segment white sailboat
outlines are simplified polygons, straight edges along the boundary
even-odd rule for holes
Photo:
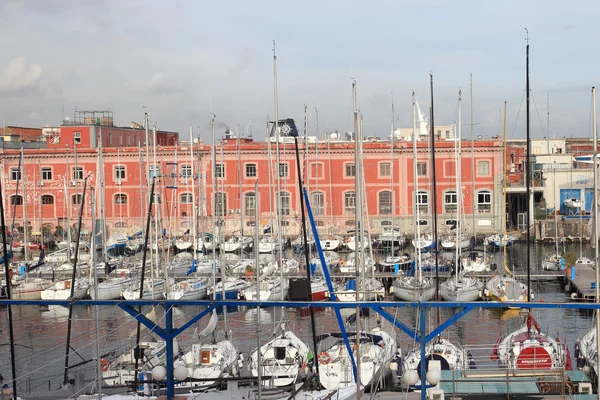
[[[244,293],[246,300],[270,301],[281,300],[287,297],[289,289],[289,283],[288,279],[283,279],[283,285],[281,277],[270,277],[268,278],[261,278],[260,287],[256,284],[254,284],[245,290]]]
[[[97,284],[97,290],[90,289],[90,297],[95,300],[113,300],[121,298],[124,290],[129,287],[132,283],[132,279],[128,277],[116,277],[104,281]],[[97,298],[95,297],[97,292]]]
[[[461,143],[462,139],[462,102],[461,93],[459,90],[459,104],[457,154],[456,162],[457,168],[456,190],[457,196],[457,216],[456,235],[454,243],[462,243],[458,246],[452,246],[455,248],[456,272],[455,277],[442,282],[440,286],[440,296],[447,301],[475,301],[481,297],[484,284],[478,278],[466,276],[461,269],[461,250],[463,246],[464,237],[467,237],[467,248],[471,240],[465,234],[460,232],[462,224],[461,225],[462,186],[462,147]]]
[[[56,281],[54,285],[46,289],[41,292],[41,300],[67,300],[71,299],[71,280]],[[86,278],[75,278],[75,285],[72,299],[84,299],[87,297],[90,286],[90,281]]]
[[[422,277],[421,263],[422,265],[421,250],[433,244],[433,237],[426,239],[420,234],[420,226],[418,223],[420,215],[419,208],[417,204],[418,183],[417,164],[417,149],[416,128],[415,109],[416,103],[413,92],[413,138],[414,164],[414,169],[413,173],[415,186],[413,200],[414,216],[416,235],[417,239],[413,240],[417,253],[417,257],[414,263],[414,276],[405,276],[395,279],[393,283],[393,293],[396,298],[406,301],[429,301],[434,297],[436,289],[434,283],[431,279]]]
[[[425,349],[426,361],[435,360],[440,361],[442,370],[465,370],[471,368],[473,360],[466,349],[447,340],[439,336],[426,345]],[[404,374],[408,371],[415,371],[420,375],[421,367],[421,351],[419,347],[410,351],[403,360],[403,368]],[[417,382],[416,386],[420,385]]]
[[[378,380],[386,375],[389,370],[389,365],[395,355],[396,343],[393,337],[377,327],[367,332],[361,332],[359,351],[356,351],[356,333],[347,334],[351,339],[352,349],[355,359],[360,355],[360,384],[365,387],[372,384],[376,385]],[[318,358],[320,374],[320,383],[329,391],[358,385],[354,381],[353,368],[345,343],[339,333],[325,334],[319,338],[319,353]]]
[[[297,379],[299,374],[306,366],[312,355],[307,345],[303,342],[291,331],[282,326],[280,335],[271,340],[260,347],[260,366],[258,363],[258,354],[255,350],[250,357],[248,366],[253,376],[257,377],[259,373],[257,369],[261,368],[261,375],[264,380],[267,376],[269,379],[262,382],[267,382],[277,387],[288,386],[294,383]]]

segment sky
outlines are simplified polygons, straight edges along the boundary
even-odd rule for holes
[[[386,0],[376,1],[330,0],[291,2],[274,1],[92,0],[1,0],[0,11],[0,123],[25,127],[57,126],[66,115],[72,117],[75,110],[112,110],[117,125],[128,126],[132,120],[142,124],[145,111],[159,128],[178,132],[189,138],[189,126],[206,141],[210,141],[210,110],[216,115],[218,137],[226,127],[239,128],[242,134],[251,131],[257,139],[264,139],[266,119],[274,117],[273,40],[276,52],[279,118],[294,118],[300,128],[307,105],[309,135],[317,133],[317,112],[320,132],[353,130],[351,83],[356,79],[358,104],[363,115],[365,136],[389,137],[393,98],[395,126],[411,127],[411,94],[413,90],[424,113],[430,105],[429,74],[433,72],[435,125],[454,124],[458,119],[458,91],[463,90],[463,137],[470,138],[470,116],[469,75],[473,75],[473,119],[475,134],[490,137],[502,132],[501,111],[507,101],[507,137],[525,138],[525,28],[529,30],[531,98],[531,137],[546,137],[549,101],[550,137],[591,137],[591,87],[597,84],[600,61],[596,43],[600,35],[600,1],[488,1]]]

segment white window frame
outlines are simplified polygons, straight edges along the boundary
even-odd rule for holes
[[[248,178],[256,178],[258,174],[257,164],[255,163],[246,163],[245,166],[245,177]],[[253,171],[251,170],[253,167]]]
[[[10,169],[11,177],[11,181],[14,181],[21,180],[21,172],[19,168],[17,167],[15,167]]]
[[[383,190],[378,193],[378,214],[381,215],[393,215],[393,197],[394,195],[393,191],[389,190]],[[384,194],[388,194],[389,196],[389,203],[382,208],[382,195]],[[386,206],[389,211],[386,212]],[[383,210],[384,212],[381,211]]]
[[[429,212],[429,192],[423,190],[419,190],[415,195],[415,203],[418,208],[420,214],[428,214]],[[423,198],[427,199],[425,200],[427,201],[423,202]]]
[[[356,192],[354,191],[348,191],[343,194],[344,207],[344,213],[347,214],[351,214],[355,213],[356,205]]]
[[[83,179],[84,173],[83,167],[77,166],[79,167],[72,167],[72,180],[78,181]]]
[[[454,190],[448,190],[444,192],[444,212],[447,213],[455,213],[457,212],[458,200],[457,192]],[[448,201],[449,196],[451,200],[453,199],[454,201]]]
[[[492,194],[491,190],[487,189],[483,189],[477,192],[477,212],[480,213],[490,213],[492,208]],[[488,196],[490,200],[486,201],[485,202],[485,197],[483,202],[480,197],[481,196]]]
[[[125,180],[126,176],[126,167],[123,165],[118,165],[114,166],[114,176],[117,181]]]

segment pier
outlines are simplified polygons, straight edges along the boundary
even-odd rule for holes
[[[596,273],[595,269],[585,266],[580,267],[575,267],[567,268],[565,278],[568,288],[569,295],[572,300],[575,300],[589,302],[596,302],[595,293],[595,287]]]

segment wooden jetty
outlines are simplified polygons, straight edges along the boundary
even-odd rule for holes
[[[595,292],[596,270],[591,267],[571,267],[565,269],[565,279],[567,286],[569,295],[572,300],[591,302],[595,302]]]

